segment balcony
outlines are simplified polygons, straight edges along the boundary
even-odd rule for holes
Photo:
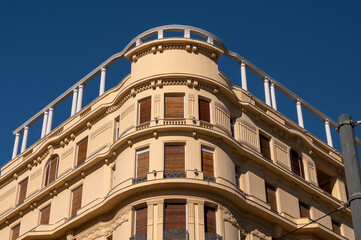
[[[215,182],[215,177],[212,177],[204,175],[203,179],[206,181],[211,182]]]
[[[170,229],[172,230],[164,230],[163,237],[164,240],[188,240],[189,238],[188,231],[186,230],[174,229]]]
[[[164,174],[164,178],[186,178],[186,172],[165,172]]]
[[[147,234],[136,234],[131,237],[130,236],[130,240],[147,240]]]
[[[222,237],[219,235],[215,233],[211,233],[207,232],[205,234],[205,240],[222,240]]]
[[[145,176],[143,177],[135,178],[133,182],[134,184],[143,182],[147,181],[147,176]]]

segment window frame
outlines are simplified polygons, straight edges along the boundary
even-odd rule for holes
[[[186,115],[185,104],[186,104],[185,101],[185,93],[171,93],[169,94],[164,94],[164,119],[184,119]],[[176,96],[183,97],[183,117],[177,118],[179,117],[168,117],[166,116],[167,112],[166,113],[167,104],[167,100],[166,102],[167,97],[178,97]]]
[[[18,195],[16,200],[16,204],[18,205],[22,204],[25,200],[27,196],[28,185],[29,181],[29,177],[24,178],[22,181],[19,182],[18,187]],[[26,187],[25,194],[24,198],[20,201],[20,196],[22,189],[23,185],[26,181]]]
[[[270,207],[272,211],[278,212],[277,199],[277,187],[273,184],[267,181],[265,181],[265,188],[266,198],[266,202]],[[270,188],[274,188],[274,192],[275,204],[275,209],[273,209],[271,204],[270,204],[268,195],[267,190],[267,186],[272,187]]]
[[[262,132],[259,132],[259,142],[260,152],[262,155],[264,157],[270,160],[272,160],[271,143],[272,137],[271,137],[267,135]],[[262,140],[261,140],[262,138],[266,139],[268,142],[269,157],[265,155],[262,149],[263,149],[262,146]]]
[[[59,160],[60,160],[58,155],[55,155],[49,159],[45,166],[44,177],[43,187],[45,187],[56,181],[56,180],[58,177]],[[51,163],[54,158],[57,158],[56,164],[55,175],[54,180],[51,182],[49,181],[51,169]],[[49,170],[48,179],[46,179],[47,175],[47,169],[49,166]]]
[[[151,96],[147,96],[149,97],[146,97],[140,100],[138,100],[138,109],[137,114],[138,112],[137,121],[137,125],[140,125],[149,123],[152,119],[152,100]],[[144,122],[140,123],[141,115],[140,117],[141,113],[141,103],[147,101],[149,100],[150,104],[150,110],[149,108],[150,113],[149,120]]]
[[[50,214],[51,208],[51,204],[46,205],[44,208],[43,208],[40,210],[39,223],[40,224],[48,225],[50,221]],[[47,222],[48,223],[41,223],[42,219],[43,213],[44,210],[48,209],[49,207],[49,218]]]
[[[17,224],[11,228],[11,240],[13,240],[17,239],[20,235],[20,231],[21,223],[19,223]],[[17,235],[14,239],[14,231],[15,229],[19,229],[18,232],[18,237]]]
[[[82,140],[77,143],[77,150],[76,159],[76,163],[75,167],[77,167],[85,163],[88,156],[88,144],[89,146],[88,136],[86,136],[86,137],[82,139]],[[86,154],[86,156],[83,162],[79,163],[78,164],[79,154],[79,147],[82,143],[86,142],[84,141],[87,141]]]
[[[147,152],[149,153],[148,160],[148,168],[147,175],[149,171],[150,154],[150,150],[149,146],[145,147],[144,147],[136,150],[135,155],[136,155],[135,158],[136,156],[135,163],[135,179],[139,178],[138,177],[138,158],[139,154],[145,153]]]
[[[185,174],[186,172],[187,167],[186,162],[186,142],[164,142],[164,150],[163,154],[164,156],[164,160],[163,165],[164,173],[170,173],[172,172],[167,172],[166,169],[166,152],[165,150],[166,146],[184,146],[184,170],[178,173],[184,172]]]
[[[215,178],[215,149],[207,146],[201,145],[201,165],[202,169],[201,169],[203,173],[204,174],[203,161],[203,152],[211,153],[212,155],[212,159],[213,157],[212,161],[213,175],[211,176],[205,175],[204,176]]]
[[[81,184],[71,190],[71,199],[70,214],[70,218],[72,218],[78,215],[77,212],[80,208],[81,209],[83,194],[83,184]],[[74,203],[74,193],[80,189],[81,187],[81,194],[80,203],[80,207],[77,209],[76,210],[75,214],[71,214],[73,213]]]
[[[290,151],[291,170],[293,173],[302,178],[305,179],[305,174],[303,160],[300,154],[295,150],[291,148]],[[300,175],[299,175],[295,172],[293,160],[293,156],[292,153],[296,153],[298,157],[298,167],[300,170]]]
[[[211,99],[206,98],[201,96],[199,96],[198,99],[198,117],[199,121],[201,121],[207,123],[211,123],[212,121],[212,114],[211,103]],[[203,120],[201,118],[201,113],[200,109],[201,109],[200,105],[200,101],[203,101],[208,103],[209,109],[209,121]]]

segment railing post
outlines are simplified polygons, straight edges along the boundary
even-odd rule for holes
[[[327,144],[332,147],[333,147],[333,144],[332,137],[330,129],[329,121],[327,118],[324,123],[325,124],[326,136],[327,140]]]
[[[79,90],[77,102],[77,107],[76,112],[79,112],[81,110],[82,106],[83,93],[84,85],[82,84],[79,85]]]
[[[78,88],[74,88],[76,89],[73,89],[73,97],[72,101],[71,116],[73,116],[77,111],[76,112],[77,108],[78,92]]]
[[[184,29],[184,38],[190,38],[190,30],[188,29]]]
[[[46,134],[50,133],[51,129],[52,129],[52,125],[53,115],[54,107],[50,107],[48,111],[49,111],[49,113],[47,125],[46,130]]]
[[[25,151],[27,143],[29,128],[29,126],[25,126],[24,129],[22,143],[21,149],[21,153]]]
[[[207,39],[207,43],[212,44],[213,46],[214,42],[213,38],[208,36]]]
[[[269,81],[268,77],[265,77],[264,80],[264,85],[265,97],[265,101],[268,106],[271,106],[270,91],[269,85]]]
[[[13,150],[12,159],[16,157],[18,152],[19,142],[20,138],[20,134],[18,131],[15,135],[15,139],[14,146]]]
[[[43,120],[42,130],[41,134],[41,138],[42,138],[46,135],[46,131],[48,118],[48,111],[47,109],[44,113]]]
[[[158,30],[158,39],[163,39],[163,29],[159,29],[161,30]]]
[[[136,46],[138,46],[142,44],[144,42],[140,39],[137,39],[136,42]]]
[[[242,89],[246,90],[247,92],[248,90],[247,86],[246,71],[246,65],[244,61],[242,61],[241,64],[241,81]]]
[[[271,85],[270,89],[271,91],[271,95],[272,105],[273,109],[277,110],[276,98],[275,91],[274,83],[275,82],[271,81]]]
[[[99,95],[100,97],[103,93],[104,95],[105,90],[105,86],[106,76],[107,67],[102,67],[101,70],[101,77],[100,82]]]
[[[298,100],[297,98],[296,103],[297,112],[298,120],[298,125],[303,128],[304,128],[304,125],[302,111],[302,104],[299,98]]]

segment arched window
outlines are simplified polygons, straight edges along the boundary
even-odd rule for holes
[[[58,166],[59,158],[58,156],[54,156],[48,161],[45,167],[45,172],[44,187],[55,181],[56,177],[57,179]]]
[[[292,150],[291,151],[290,153],[291,157],[291,163],[292,171],[299,176],[303,178],[305,178],[304,173],[304,169],[302,159],[296,151]]]

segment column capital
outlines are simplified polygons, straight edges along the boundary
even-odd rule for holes
[[[329,125],[329,119],[324,119],[324,123],[325,125]]]
[[[77,87],[73,89],[73,92],[78,92],[78,87]]]
[[[44,115],[48,115],[49,114],[49,110],[45,110],[44,113]]]
[[[300,99],[296,99],[296,104],[298,105],[302,105],[302,101]]]
[[[82,83],[78,86],[80,90],[80,88],[84,88],[85,84],[83,83]]]
[[[241,61],[241,65],[240,63],[241,67],[245,67],[246,65],[245,61]]]
[[[264,79],[265,82],[269,82],[269,77],[267,76],[265,76]]]
[[[26,125],[24,128],[24,130],[29,130],[30,126],[31,125]]]
[[[106,66],[102,67],[101,70],[102,72],[107,71],[108,67]]]
[[[50,111],[54,111],[55,107],[53,106],[52,106],[47,110]]]
[[[18,137],[22,134],[19,132],[18,132],[14,135],[17,137]]]

